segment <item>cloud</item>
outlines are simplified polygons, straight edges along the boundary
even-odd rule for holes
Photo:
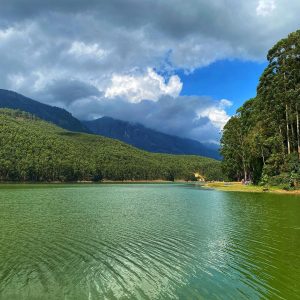
[[[150,128],[167,133],[183,137],[188,137],[203,142],[210,142],[217,143],[220,137],[220,132],[229,117],[224,107],[224,101],[228,104],[229,100],[223,100],[217,101],[209,97],[195,96],[180,96],[176,97],[166,96],[161,96],[157,101],[143,100],[137,103],[129,102],[120,98],[109,99],[104,97],[92,97],[74,102],[69,108],[79,119],[95,119],[102,116],[109,116],[117,119],[126,120],[143,124]]]
[[[275,0],[259,0],[256,10],[257,15],[260,16],[269,16],[276,8]]]
[[[82,58],[101,59],[108,55],[108,51],[101,49],[97,43],[91,44],[86,44],[83,42],[78,41],[74,41],[71,45],[70,50],[69,48],[68,53],[75,56],[76,57]]]
[[[226,108],[231,107],[233,104],[230,100],[226,99],[222,99],[221,98],[219,107],[223,109]]]
[[[277,0],[276,5],[274,0],[225,1],[213,0],[195,0],[181,1],[145,0],[141,1],[131,0],[91,1],[81,0],[72,1],[68,0],[37,1],[33,0],[3,0],[1,4],[0,17],[0,43],[7,42],[7,36],[22,36],[23,48],[18,48],[19,56],[23,58],[29,52],[34,56],[40,56],[40,65],[34,59],[31,68],[38,69],[56,59],[61,68],[71,72],[74,67],[81,71],[85,67],[94,72],[92,76],[101,76],[124,73],[139,67],[143,73],[148,67],[156,69],[166,65],[166,56],[168,60],[168,67],[174,70],[181,68],[189,72],[220,59],[232,58],[249,59],[264,59],[267,50],[279,39],[299,28],[300,23],[297,12],[300,8],[300,1],[290,0],[287,6],[285,0]],[[11,49],[19,43],[10,41]],[[268,14],[269,18],[260,18]],[[25,50],[23,55],[19,49]]]
[[[107,114],[122,119],[139,121],[150,127],[199,139],[208,139],[211,131],[215,141],[227,117],[228,102],[222,100],[218,101],[199,96],[191,97],[179,96],[183,85],[175,73],[179,70],[188,73],[221,59],[264,60],[267,51],[276,41],[299,28],[300,23],[298,13],[300,9],[300,0],[294,0],[272,0],[227,1],[213,0],[175,0],[171,1],[157,0],[113,0],[107,1],[87,0],[2,0],[1,4],[0,17],[0,76],[1,88],[12,89],[45,103],[54,104],[71,110],[75,115],[85,118]]]
[[[205,117],[209,119],[213,126],[214,126],[218,129],[222,130],[225,125],[229,119],[230,118],[226,112],[226,108],[232,106],[232,102],[226,99],[222,99],[216,104],[218,105],[208,106],[197,111],[198,118]]]
[[[44,99],[44,102],[49,103],[53,105],[67,107],[75,101],[88,98],[88,97],[101,96],[102,94],[97,88],[92,85],[76,80],[66,78],[63,80],[55,80],[51,82],[43,89],[39,92],[38,97]]]
[[[157,74],[152,68],[148,68],[146,73],[141,75],[119,75],[113,74],[110,85],[107,88],[105,92],[105,97],[109,98],[113,98],[119,96],[124,98],[131,102],[135,103],[145,99],[150,100],[157,101],[161,95],[169,95],[174,97],[179,96],[182,88],[182,83],[179,77],[175,75],[171,76],[167,83],[162,75]]]

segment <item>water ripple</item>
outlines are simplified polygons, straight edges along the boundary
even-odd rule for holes
[[[19,189],[0,190],[0,299],[175,299],[296,299],[300,293],[300,260],[299,205],[298,198],[270,197],[266,195],[245,195],[216,192],[181,186],[103,185],[90,187]]]

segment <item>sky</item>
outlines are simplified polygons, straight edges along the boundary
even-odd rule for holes
[[[44,103],[64,108],[80,119],[89,120],[104,116],[108,116],[128,121],[141,123],[146,126],[167,133],[195,139],[202,142],[218,143],[223,126],[245,100],[255,96],[258,80],[267,63],[266,58],[267,52],[277,41],[300,28],[300,0],[184,0],[22,0],[0,0],[0,88],[13,90]]]

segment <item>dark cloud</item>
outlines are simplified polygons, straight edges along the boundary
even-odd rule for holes
[[[98,89],[91,85],[81,81],[69,79],[63,80],[55,80],[45,87],[42,91],[37,97],[45,100],[43,101],[49,103],[53,103],[56,105],[67,106],[76,101],[83,98],[87,98],[93,96],[101,96],[101,92]]]
[[[130,119],[136,118],[130,112],[143,116],[147,111],[145,118],[140,118],[145,124],[171,132],[196,136],[200,139],[206,134],[200,129],[206,119],[192,117],[197,113],[198,102],[192,98],[175,97],[174,102],[166,99],[155,102],[145,101],[132,105],[132,99],[124,97],[122,101],[114,97],[109,99],[103,97],[114,76],[119,75],[125,80],[127,75],[144,76],[149,67],[171,75],[179,69],[189,72],[220,59],[239,59],[262,60],[273,43],[290,32],[298,29],[300,23],[298,15],[300,8],[300,0],[290,0],[287,6],[285,0],[251,0],[247,1],[233,0],[229,1],[211,0],[175,0],[171,1],[159,0],[36,0],[0,0],[0,76],[1,88],[12,89],[38,100],[72,109],[74,113],[86,117],[96,109],[104,109],[99,114],[112,111],[112,116]],[[154,85],[140,84],[138,88],[153,89]],[[203,101],[207,105],[202,110],[208,109],[213,101]],[[132,92],[149,95],[141,90],[135,91],[126,87]],[[161,124],[163,119],[169,120],[165,124]],[[162,98],[163,90],[157,94]],[[196,126],[194,122],[200,122],[201,126]],[[210,117],[209,122],[214,126]]]
[[[203,0],[174,1],[152,0],[113,0],[107,1],[87,0],[53,0],[49,1],[29,0],[2,0],[0,15],[2,22],[12,25],[29,22],[37,22],[42,26],[46,33],[66,38],[67,33],[72,40],[78,38],[87,42],[103,42],[110,46],[120,47],[115,54],[120,55],[126,53],[126,42],[118,44],[119,38],[124,34],[129,43],[135,40],[135,33],[138,42],[144,43],[147,47],[155,41],[159,41],[156,46],[163,47],[165,51],[170,49],[174,50],[173,63],[181,67],[194,68],[215,59],[231,56],[263,58],[266,50],[270,47],[272,43],[289,32],[298,28],[300,23],[297,16],[297,8],[300,8],[299,0],[290,0],[288,7],[284,0],[255,0],[245,1],[235,0],[227,1],[213,0],[209,1]],[[270,16],[258,16],[256,11],[260,1],[274,1],[276,8]],[[197,54],[203,56],[214,50],[206,59],[192,58],[188,56],[187,60],[181,57],[185,50],[184,44],[191,49],[191,55]],[[208,46],[211,42],[213,47],[220,46],[218,50]],[[178,49],[174,46],[179,44]],[[134,45],[139,48],[138,43]]]
[[[69,108],[79,119],[94,119],[103,116],[109,116],[118,119],[141,123],[150,128],[158,130],[167,133],[183,137],[188,137],[206,142],[215,142],[219,140],[221,127],[226,121],[228,117],[224,109],[219,101],[215,101],[209,97],[191,96],[190,97],[184,96],[175,97],[163,96],[157,101],[144,100],[138,103],[130,103],[122,99],[118,98],[108,100],[107,98],[93,98],[84,99],[74,102]],[[218,122],[214,122],[214,117],[217,113],[221,116]]]

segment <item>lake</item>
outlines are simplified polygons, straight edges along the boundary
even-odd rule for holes
[[[181,184],[88,184],[80,185],[0,185],[0,299],[172,299],[300,299],[300,196],[262,193],[236,193],[207,190],[198,186]]]

